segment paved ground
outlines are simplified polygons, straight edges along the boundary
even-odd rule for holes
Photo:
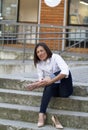
[[[88,86],[88,66],[83,66],[85,65],[81,66],[76,66],[71,68],[71,70],[73,78],[73,82],[77,84],[82,84],[80,85],[84,84]]]
[[[69,66],[72,73],[73,80],[76,84],[77,83],[83,84],[82,83],[84,84],[88,84],[88,61],[71,61],[67,62]]]

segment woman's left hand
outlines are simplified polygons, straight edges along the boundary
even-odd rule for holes
[[[42,80],[41,81],[41,86],[46,86],[51,84],[51,78],[49,77],[47,77]]]

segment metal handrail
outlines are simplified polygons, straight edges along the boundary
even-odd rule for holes
[[[29,26],[27,25],[39,27],[49,28],[47,27],[51,28],[55,28],[58,29],[56,28],[65,29],[70,29],[74,28],[75,29],[79,29],[88,30],[88,27],[80,26],[61,26],[57,25],[45,24],[33,24],[29,23],[31,24],[27,23],[22,23],[14,22],[10,21],[12,22],[8,21],[0,21],[0,24],[4,25],[2,24],[15,25],[17,26],[18,25],[22,25]]]
[[[23,54],[25,55],[27,45],[30,45],[26,42],[32,43],[32,45],[34,45],[39,41],[43,41],[48,42],[48,43],[50,47],[53,43],[53,50],[57,49],[60,53],[62,53],[77,45],[80,47],[82,42],[84,42],[85,46],[86,47],[88,43],[88,27],[84,27],[70,26],[59,26],[55,25],[39,24],[34,24],[22,23],[8,22],[10,21],[4,22],[6,21],[1,22],[0,20],[0,24],[2,27],[2,32],[0,34],[0,41],[2,44],[0,44],[0,46],[2,45],[2,49],[4,48],[6,44],[9,44],[9,42],[15,42],[17,46],[18,42],[21,42],[23,46],[22,48],[23,50]],[[64,42],[68,42],[68,46],[65,46],[63,50],[60,48],[60,44],[66,43]],[[11,32],[10,27],[15,29],[16,30]],[[5,25],[7,28],[7,30],[5,30]],[[74,43],[71,43],[72,42]]]
[[[83,42],[88,41],[88,38],[86,38],[82,40],[77,42],[78,43],[73,43],[75,44],[71,45],[62,51],[59,52],[59,54],[61,54],[65,52],[71,48],[76,46],[77,45],[82,43]]]

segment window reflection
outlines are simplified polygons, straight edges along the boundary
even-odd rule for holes
[[[71,24],[80,24],[78,25],[82,24],[81,25],[85,24],[83,25],[88,25],[88,0],[70,0],[69,14],[70,17],[69,22]]]
[[[4,20],[16,20],[17,18],[17,8],[18,2],[17,4],[18,0],[12,0],[14,1],[10,0],[3,0],[2,3],[2,15]]]

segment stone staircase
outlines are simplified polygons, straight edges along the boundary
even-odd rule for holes
[[[57,115],[57,116],[64,127],[64,130],[88,130],[88,86],[85,84],[75,84],[74,82],[74,91],[73,95],[68,98],[52,98],[47,111],[47,119],[46,124],[43,128],[38,128],[37,125],[38,113],[41,99],[43,88],[37,89],[33,91],[28,91],[25,86],[31,82],[35,81],[37,79],[36,70],[33,65],[33,61],[26,61],[24,64],[22,61],[18,60],[16,62],[17,57],[21,56],[21,54],[18,56],[16,52],[16,56],[15,56],[11,54],[13,53],[9,54],[9,59],[13,58],[11,62],[11,60],[9,62],[7,53],[4,53],[5,54],[4,56],[5,60],[2,60],[3,58],[3,52],[0,53],[1,58],[0,67],[0,130],[56,130],[56,128],[52,126],[51,116],[53,115]]]
[[[41,128],[37,128],[38,111],[39,111],[40,102],[42,94],[42,88],[34,91],[28,91],[25,87],[30,81],[31,83],[31,79],[27,80],[7,79],[0,78],[0,130],[41,130],[45,130],[49,129],[52,130],[56,129],[52,126],[51,117],[53,114],[58,116],[59,120],[60,120],[64,127],[64,130],[87,130],[88,126],[88,93],[87,86],[74,86],[74,92],[72,96],[68,98],[52,98],[47,111],[47,122],[46,126]],[[79,90],[79,91],[76,90],[80,89]]]

